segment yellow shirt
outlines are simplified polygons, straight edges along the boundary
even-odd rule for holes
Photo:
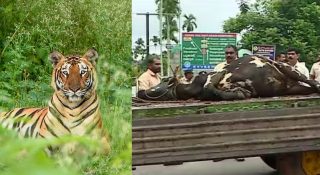
[[[142,90],[146,90],[157,85],[161,82],[160,75],[158,74],[156,74],[149,69],[141,75],[138,79],[138,83],[137,88],[138,86],[138,91]]]
[[[225,66],[230,65],[225,61],[223,62],[222,62],[216,65],[214,68],[213,72],[220,72],[224,70]],[[236,61],[238,58],[235,58]]]

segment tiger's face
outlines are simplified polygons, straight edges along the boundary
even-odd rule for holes
[[[94,49],[90,49],[83,57],[77,56],[66,56],[66,57],[61,54],[57,52],[53,52],[50,56],[51,56],[51,60],[54,66],[54,70],[52,76],[52,85],[58,95],[59,96],[66,99],[70,102],[80,102],[90,97],[95,90],[97,82],[96,78],[95,65],[95,61],[98,55]]]

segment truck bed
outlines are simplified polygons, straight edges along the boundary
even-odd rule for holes
[[[152,102],[133,100],[132,112],[133,116],[133,165],[170,164],[193,161],[210,160],[229,158],[258,156],[272,154],[303,151],[320,149],[320,95],[311,95],[309,96],[297,96],[265,98],[234,101],[204,102],[196,101]]]

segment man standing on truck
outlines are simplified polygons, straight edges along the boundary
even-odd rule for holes
[[[161,62],[159,56],[154,54],[155,55],[150,55],[147,59],[147,71],[146,71],[139,77],[137,81],[138,96],[139,98],[139,92],[149,89],[157,85],[161,82],[161,79],[159,74],[161,71]]]
[[[287,60],[289,65],[293,67],[297,70],[302,74],[306,76],[309,80],[309,71],[307,67],[306,67],[304,62],[300,62],[298,61],[300,56],[300,53],[298,49],[294,48],[289,48],[287,51]]]
[[[276,55],[275,61],[280,62],[286,62],[286,54],[284,52],[280,52],[280,53]]]
[[[225,66],[229,64],[233,61],[237,59],[238,59],[238,51],[236,47],[237,46],[231,45],[227,45],[225,48],[225,60],[227,60],[223,62],[216,65],[213,71],[216,72],[221,72]]]
[[[227,60],[216,65],[213,71],[215,72],[219,72],[223,71],[225,66],[229,64],[233,61],[237,59],[238,59],[238,51],[236,47],[237,46],[231,45],[227,45],[225,48],[225,60]],[[239,161],[243,161],[246,159],[242,158],[237,158],[235,160]]]
[[[320,82],[320,53],[318,53],[318,56],[316,61],[312,66],[310,73],[310,79],[315,80],[319,82]]]

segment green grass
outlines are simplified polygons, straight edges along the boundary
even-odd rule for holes
[[[101,109],[104,121],[104,126],[108,131],[111,137],[111,144],[112,150],[108,156],[97,155],[99,156],[79,157],[60,156],[57,158],[49,158],[44,152],[45,147],[51,144],[57,144],[75,140],[72,138],[64,138],[51,141],[28,139],[16,139],[16,135],[4,130],[0,130],[0,153],[0,174],[28,174],[32,175],[37,174],[55,174],[86,174],[103,175],[107,174],[112,175],[131,175],[131,97],[131,90],[122,88],[109,91],[113,93],[106,96],[100,95]],[[84,144],[92,146],[91,142],[87,140],[83,140]],[[23,157],[19,161],[19,154]],[[1,171],[3,167],[5,171]],[[102,92],[98,94],[103,94]]]

